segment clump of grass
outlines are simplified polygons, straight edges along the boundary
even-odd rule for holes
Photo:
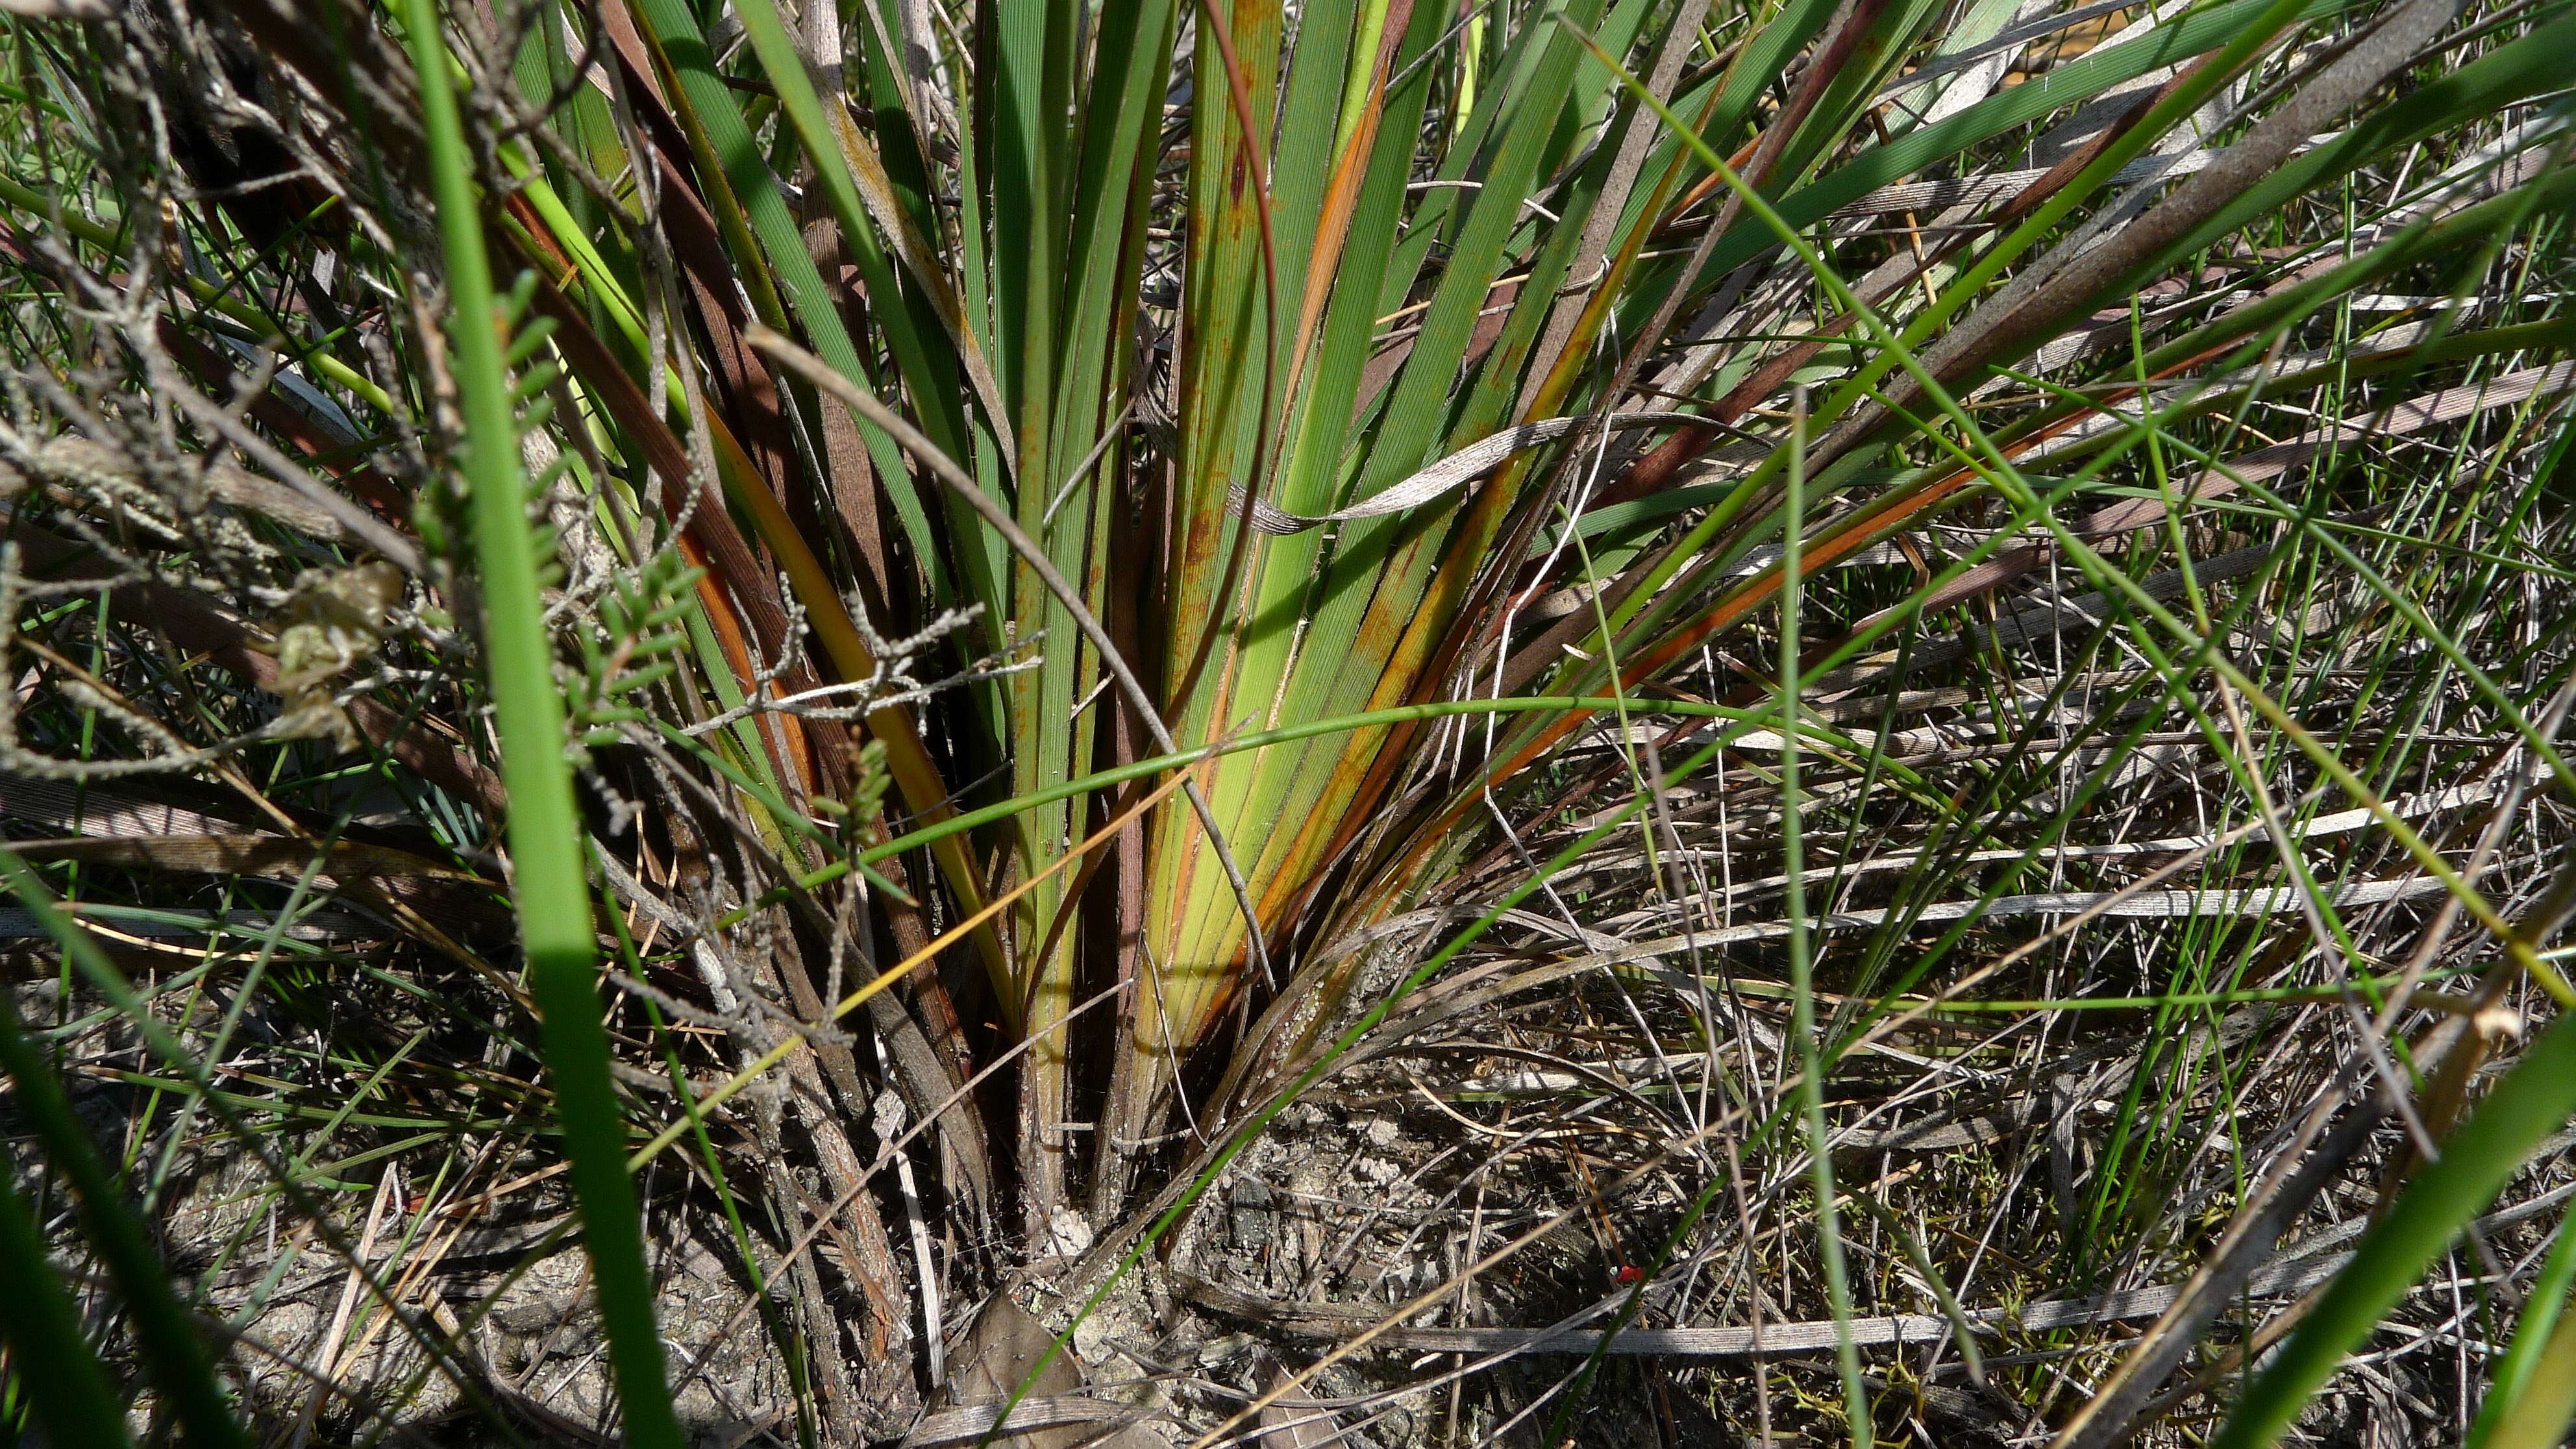
[[[458,1437],[955,1442],[1109,1424],[1132,1441],[1588,1442],[2389,1438],[2538,1444],[2561,1434],[2566,985],[2571,392],[2565,4],[2260,0],[2113,9],[1979,0],[879,4],[30,0],[5,22],[0,763],[14,1013],[0,1271],[25,1288],[0,1414],[61,1441]]]

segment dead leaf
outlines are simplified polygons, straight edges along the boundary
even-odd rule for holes
[[[990,1411],[1009,1401],[1054,1343],[1054,1336],[1007,1295],[994,1298],[981,1312],[962,1350],[950,1360],[946,1398],[953,1409],[927,1417],[904,1442],[912,1447],[944,1444],[963,1433],[963,1442],[981,1442],[990,1425]],[[1114,1424],[1131,1412],[1125,1406],[1086,1397],[1084,1369],[1069,1351],[1051,1359],[1013,1410],[1013,1422],[1036,1418],[1049,1426],[990,1438],[990,1443],[1016,1449],[1156,1449],[1158,1442],[1134,1426]]]

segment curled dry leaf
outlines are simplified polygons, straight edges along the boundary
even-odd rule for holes
[[[331,697],[330,683],[371,654],[380,641],[386,613],[401,596],[404,576],[393,565],[379,561],[335,571],[306,571],[286,607],[285,620],[270,648],[280,665],[273,687],[286,704],[279,732],[290,737],[332,737],[343,752],[357,748],[357,731]]]

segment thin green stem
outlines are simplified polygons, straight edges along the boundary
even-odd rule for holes
[[[679,1449],[684,1441],[670,1401],[636,1199],[624,1165],[624,1121],[611,1078],[609,1045],[596,986],[596,947],[579,820],[565,748],[565,716],[540,596],[539,571],[502,340],[505,318],[496,304],[468,145],[451,85],[436,0],[404,0],[402,15],[421,87],[423,117],[447,274],[449,343],[467,441],[464,459],[483,613],[489,682],[496,709],[516,910],[549,1073],[554,1082],[570,1154],[572,1186],[594,1272],[629,1442],[644,1449]]]
[[[1806,413],[1803,389],[1792,403],[1784,499],[1782,614],[1779,645],[1782,752],[1780,764],[1781,826],[1792,1016],[1791,1032],[1800,1062],[1799,1113],[1807,1141],[1821,1268],[1836,1329],[1836,1349],[1853,1449],[1870,1449],[1872,1420],[1857,1350],[1850,1333],[1851,1304],[1848,1274],[1839,1231],[1834,1178],[1823,1094],[1824,1060],[1816,1017],[1812,951],[1805,896],[1799,772],[1801,562],[1805,475]]]
[[[170,1405],[192,1444],[212,1449],[247,1449],[248,1441],[233,1418],[206,1351],[180,1303],[150,1236],[82,1125],[58,1076],[21,1028],[14,1003],[0,995],[0,1067],[14,1085],[13,1104],[41,1144],[43,1159],[69,1181],[78,1205],[81,1226],[121,1294],[149,1377]],[[74,941],[79,931],[34,874],[11,852],[0,848],[0,878],[69,957],[87,943]],[[14,1303],[1,1316],[16,1314]]]

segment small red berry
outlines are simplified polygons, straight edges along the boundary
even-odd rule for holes
[[[1630,1265],[1622,1265],[1616,1270],[1615,1281],[1621,1286],[1631,1286],[1643,1281],[1645,1276],[1642,1270]]]

